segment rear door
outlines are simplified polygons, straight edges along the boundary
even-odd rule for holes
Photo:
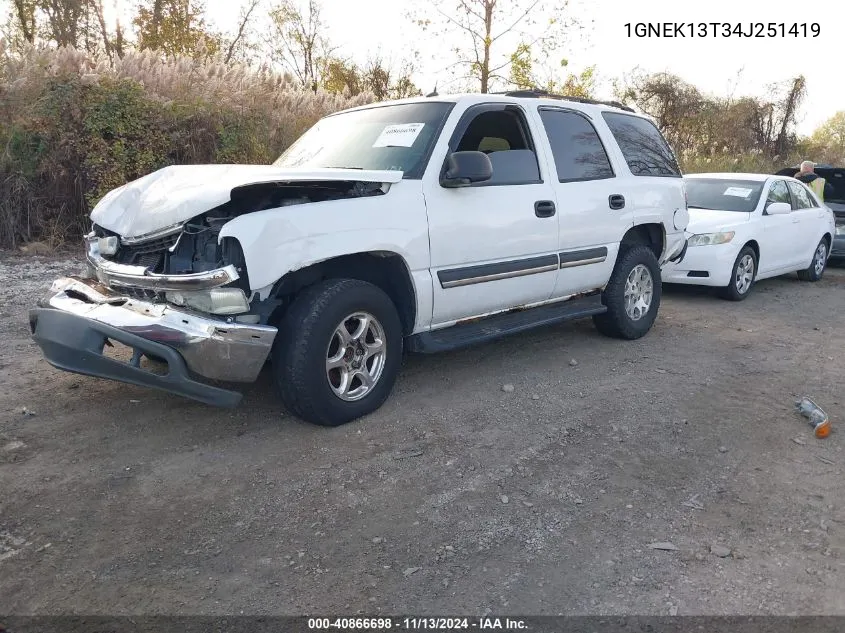
[[[800,266],[809,265],[816,247],[821,237],[821,224],[827,212],[822,208],[815,197],[805,185],[796,181],[787,181],[793,201],[793,222],[795,230],[795,265]]]
[[[607,152],[590,116],[577,110],[554,106],[542,106],[537,110],[551,157],[550,179],[555,189],[559,212],[559,245],[561,266],[553,296],[563,297],[603,286],[611,275],[622,235],[633,223],[632,206],[624,204],[626,191],[619,188],[620,183]]]

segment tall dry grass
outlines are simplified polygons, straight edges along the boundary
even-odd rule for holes
[[[15,55],[0,43],[0,248],[39,239],[57,246],[67,240],[76,240],[87,228],[90,209],[106,191],[166,165],[192,163],[269,163],[294,140],[324,114],[374,100],[368,93],[352,98],[322,91],[304,90],[288,76],[271,71],[190,59],[164,60],[152,52],[132,52],[115,62],[72,49],[31,48]]]

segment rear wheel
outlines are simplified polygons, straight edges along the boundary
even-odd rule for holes
[[[721,289],[720,293],[723,298],[734,301],[740,301],[746,298],[750,293],[756,279],[757,267],[757,259],[755,251],[749,246],[745,246],[738,255],[733,265],[731,277],[728,285]]]
[[[828,248],[827,241],[823,239],[818,245],[815,251],[813,259],[809,267],[804,270],[798,271],[798,276],[800,280],[814,282],[821,280],[823,276],[826,267],[828,255]]]
[[[403,336],[399,316],[391,299],[378,287],[360,280],[339,279],[324,281],[305,290],[290,307],[280,325],[277,341],[273,351],[273,369],[276,386],[286,407],[293,413],[306,421],[325,426],[337,426],[373,412],[381,406],[390,394],[401,365]]]
[[[603,335],[632,340],[644,336],[651,328],[656,318],[661,298],[661,279],[659,266],[656,257],[649,247],[642,245],[624,247],[620,252],[614,270],[602,296],[607,312],[593,317],[594,324]]]

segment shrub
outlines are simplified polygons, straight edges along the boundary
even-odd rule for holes
[[[30,48],[21,55],[13,55],[0,44],[0,143],[5,150],[0,155],[0,247],[13,247],[19,243],[40,239],[55,247],[68,240],[77,241],[88,228],[90,210],[107,191],[170,164],[224,163],[269,163],[319,118],[331,112],[371,101],[373,95],[365,94],[351,99],[322,91],[303,90],[290,77],[264,70],[182,58],[167,61],[150,51],[131,53],[113,62],[72,49]]]

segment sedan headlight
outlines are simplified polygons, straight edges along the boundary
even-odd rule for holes
[[[694,235],[687,241],[690,247],[694,246],[715,245],[724,244],[729,242],[735,237],[735,232],[730,231],[728,232],[707,233]]]
[[[176,305],[191,308],[205,313],[221,315],[229,315],[243,313],[249,311],[249,302],[243,290],[236,288],[215,288],[207,291],[175,292],[168,292],[164,295],[168,301]]]
[[[835,228],[836,234],[837,235],[845,235],[845,224],[837,224]]]

